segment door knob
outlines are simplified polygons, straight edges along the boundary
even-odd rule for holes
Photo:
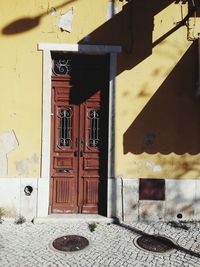
[[[84,139],[85,138],[81,138],[80,144],[83,146],[85,144]]]

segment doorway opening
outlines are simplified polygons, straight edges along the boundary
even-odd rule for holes
[[[109,97],[109,74],[110,58],[109,54],[98,55],[57,52],[52,52],[51,95],[51,135],[50,178],[50,192],[49,213],[80,213],[99,214],[107,216],[107,196],[108,162],[108,119]]]

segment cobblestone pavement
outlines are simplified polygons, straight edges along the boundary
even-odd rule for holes
[[[170,266],[175,267],[200,266],[200,223],[188,223],[183,225],[185,227],[178,227],[181,225],[160,222],[154,223],[136,223],[132,224],[131,228],[114,224],[108,224],[98,223],[94,233],[90,231],[87,223],[77,224],[39,224],[25,223],[21,225],[17,225],[9,221],[4,221],[0,226],[0,266],[9,267],[58,267],[63,266],[68,267],[74,267],[78,266],[83,267],[113,266],[118,267],[124,267],[139,266],[137,267]],[[176,244],[176,249],[169,253],[153,253],[140,249],[133,244],[133,240],[139,235],[143,235],[144,233],[162,235],[171,238]],[[70,234],[81,235],[89,239],[90,245],[84,250],[77,252],[70,252],[64,253],[52,249],[50,244],[55,238]]]

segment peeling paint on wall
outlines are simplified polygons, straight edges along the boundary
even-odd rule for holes
[[[72,8],[69,10],[64,14],[61,14],[60,18],[57,24],[58,27],[65,31],[70,32],[72,31],[72,24],[73,14],[73,10]]]
[[[51,7],[50,9],[50,13],[52,16],[56,16],[56,11],[57,13],[56,9],[57,8]]]
[[[18,141],[16,137],[15,133],[12,129],[12,131],[1,132],[0,135],[0,177],[4,177],[7,176],[8,172],[8,163],[7,154],[13,150],[18,146]]]
[[[152,170],[154,171],[152,172],[158,172],[162,171],[162,167],[158,164],[154,164],[153,162],[149,161],[146,162],[146,167]]]
[[[30,169],[33,165],[37,165],[39,161],[39,160],[36,154],[33,155],[33,156],[24,160],[18,161],[16,163],[16,169],[20,174],[21,175],[28,175]]]

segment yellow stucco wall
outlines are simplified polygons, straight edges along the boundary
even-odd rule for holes
[[[9,131],[13,129],[16,135],[19,145],[16,149],[8,154],[8,177],[17,177],[21,176],[28,177],[38,177],[40,173],[41,141],[42,85],[42,52],[37,50],[37,46],[40,42],[63,43],[76,43],[87,34],[105,21],[107,9],[107,0],[93,1],[85,0],[84,4],[79,1],[54,1],[38,0],[24,1],[11,0],[7,1],[2,1],[0,13],[1,15],[1,34],[0,38],[1,56],[0,72],[1,80],[1,86],[0,97],[1,101],[0,110],[0,132]],[[72,33],[63,32],[56,26],[61,13],[65,13],[72,6],[74,10],[73,29]],[[55,7],[57,11],[55,16],[50,14],[50,7]],[[26,31],[22,31],[29,25],[35,26]],[[98,10],[98,12],[92,12],[90,10]]]
[[[183,18],[187,13],[187,6],[176,5],[172,3],[154,16],[154,25],[152,42],[157,45],[152,47],[152,53],[139,64],[130,70],[124,72],[118,77],[117,100],[116,114],[118,119],[116,125],[117,144],[116,157],[116,174],[127,177],[148,178],[198,178],[200,172],[199,159],[200,145],[198,137],[200,131],[199,124],[199,99],[195,97],[197,73],[197,44],[187,41],[187,27],[181,27],[168,36],[166,33],[176,26],[176,22],[181,21],[180,8],[182,8]],[[164,35],[166,36],[160,43],[156,42]],[[140,43],[141,47],[146,45]]]
[[[116,1],[118,13],[111,21],[107,21],[108,7],[108,0],[100,0],[96,1],[86,0],[82,1],[46,0],[29,1],[8,0],[2,2],[0,6],[1,24],[1,34],[0,38],[1,54],[0,73],[1,79],[0,132],[14,130],[19,144],[17,148],[8,154],[8,177],[36,177],[40,176],[42,96],[42,52],[37,50],[37,44],[41,42],[56,43],[83,43],[83,38],[89,34],[91,38],[89,44],[118,44],[123,46],[123,51],[118,60],[118,72],[116,86],[116,145],[115,149],[116,159],[116,175],[122,175],[126,177],[193,178],[199,177],[199,170],[200,148],[198,138],[200,130],[198,103],[194,98],[195,82],[195,70],[196,46],[187,40],[187,30],[185,26],[180,28],[162,40],[162,36],[172,29],[181,18],[187,14],[187,5],[180,6],[170,1],[161,4],[157,1],[148,7],[145,1],[134,1],[133,8],[126,8],[126,1],[122,2]],[[72,8],[74,13],[71,33],[63,32],[57,27],[57,22],[61,14]],[[56,14],[52,15],[50,11],[51,7],[56,8]]]

